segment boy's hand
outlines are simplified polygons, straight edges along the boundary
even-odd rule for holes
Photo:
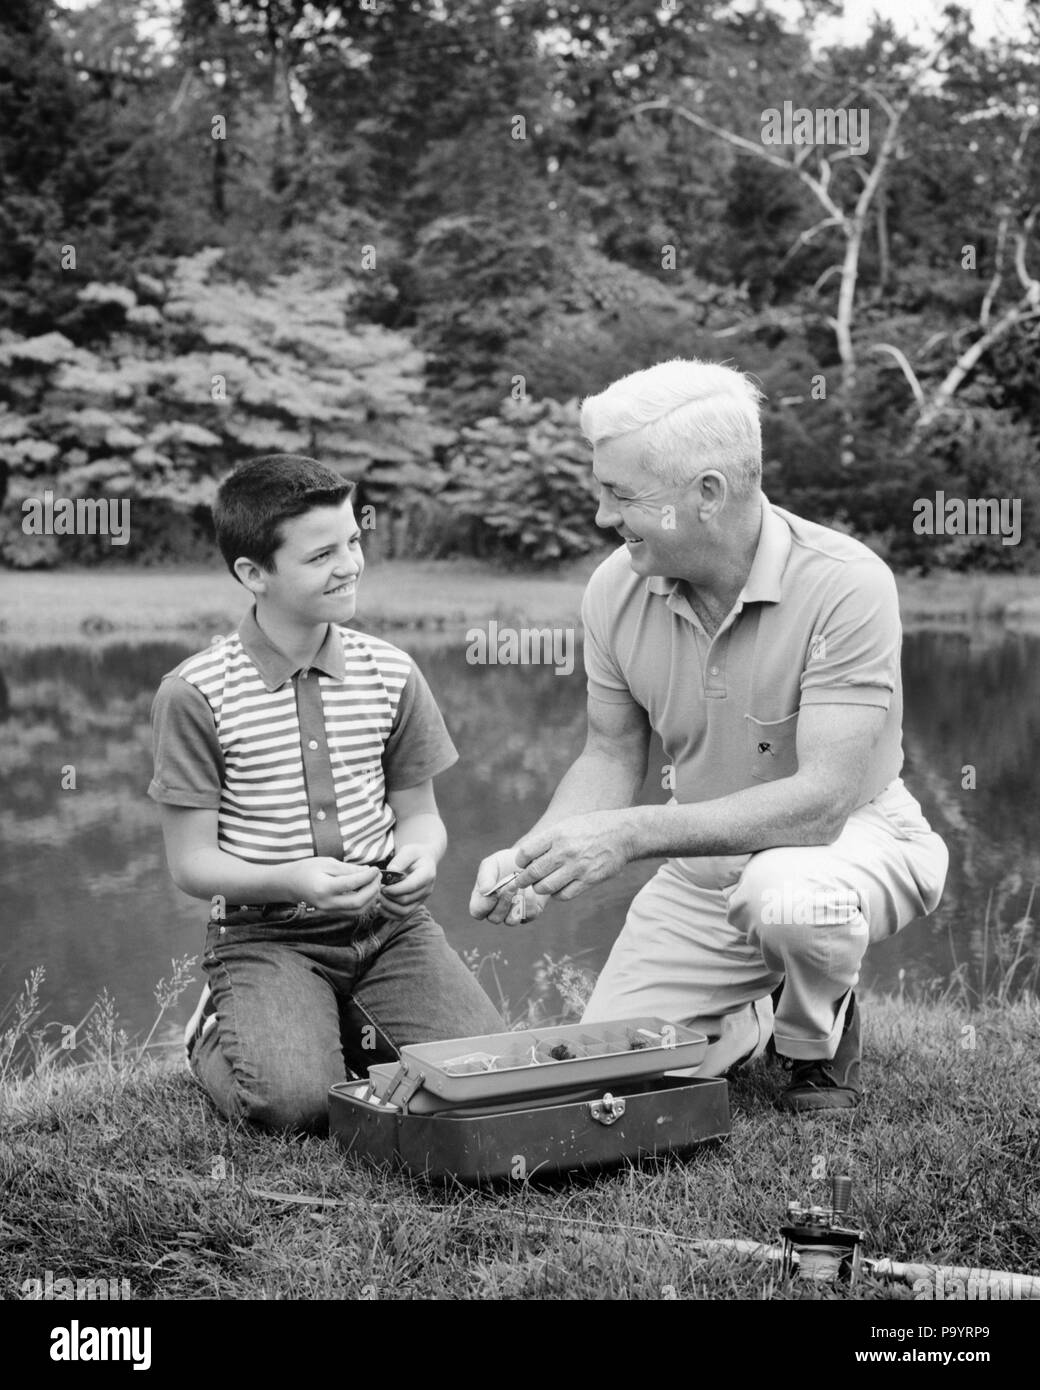
[[[523,894],[523,909],[521,913],[520,896],[514,885],[507,886],[497,895],[491,895],[490,890],[503,879],[519,870],[512,850],[504,850],[485,858],[479,866],[474,889],[469,906],[470,915],[477,919],[486,919],[496,924],[518,925],[523,921],[529,921],[540,915],[546,900],[529,887]]]
[[[321,909],[358,913],[375,901],[380,892],[380,872],[376,866],[349,865],[330,857],[315,857],[293,864],[286,875],[293,899]]]
[[[387,872],[403,873],[404,877],[397,883],[382,885],[383,910],[391,917],[403,918],[430,895],[436,880],[437,872],[437,861],[428,848],[419,843],[400,847],[387,866]]]

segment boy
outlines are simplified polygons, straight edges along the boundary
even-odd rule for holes
[[[311,458],[275,454],[241,465],[221,483],[213,509],[218,545],[230,570],[256,601],[239,628],[164,676],[152,708],[155,772],[148,794],[159,803],[169,869],[179,889],[213,904],[204,957],[207,986],[186,1035],[190,1068],[225,1116],[251,1119],[267,1128],[326,1129],[328,1086],[377,1062],[394,1060],[404,1044],[504,1031],[504,1022],[424,906],[447,844],[431,781],[458,758],[428,685],[406,652],[349,628],[364,563],[351,501],[353,485]]]

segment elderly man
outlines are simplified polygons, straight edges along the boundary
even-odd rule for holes
[[[583,600],[588,698],[588,739],[537,824],[513,846],[482,861],[470,905],[472,916],[510,924],[538,914],[549,897],[568,901],[637,859],[665,857],[665,863],[634,899],[583,1017],[586,1022],[653,1014],[700,1029],[711,1039],[701,1075],[719,1075],[763,1052],[770,1038],[792,1073],[780,1104],[798,1112],[853,1106],[861,1099],[859,1016],[853,995],[866,947],[935,909],[942,893],[949,855],[902,781],[900,630],[896,585],[884,562],[853,538],[771,505],[761,491],[760,393],[743,375],[722,365],[676,360],[631,374],[582,404],[581,425],[593,448],[599,526],[616,529],[624,542],[593,574]],[[632,806],[645,777],[650,730],[658,731],[667,756],[663,783],[675,793],[666,806]],[[522,871],[510,886],[491,892],[514,868]]]

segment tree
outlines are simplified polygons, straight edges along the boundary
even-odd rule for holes
[[[1004,48],[983,54],[964,46],[954,56],[955,66],[951,84],[959,99],[959,149],[978,156],[970,165],[985,195],[965,222],[964,253],[973,255],[971,269],[989,270],[984,290],[972,292],[972,322],[928,335],[918,367],[900,347],[888,342],[876,343],[873,350],[888,355],[899,365],[916,403],[915,437],[926,433],[953,404],[962,387],[982,361],[1013,334],[1040,320],[1040,286],[1035,239],[1040,206],[1040,64],[1031,55],[1021,60]],[[936,374],[933,363],[939,347],[953,347],[953,358]],[[1033,24],[1040,38],[1040,14],[1034,13]],[[987,237],[986,222],[994,228]]]
[[[61,249],[74,226],[75,200],[68,192],[82,150],[88,103],[85,93],[77,88],[64,61],[62,47],[49,27],[47,0],[11,0],[0,13],[0,256],[0,316],[17,328],[30,331],[43,325],[46,316],[75,300],[75,276],[61,277]]]
[[[854,429],[852,401],[855,390],[858,359],[853,329],[861,253],[872,206],[898,148],[902,124],[915,93],[921,90],[923,77],[932,71],[945,46],[945,38],[909,73],[889,72],[886,83],[861,76],[836,101],[818,109],[829,111],[846,110],[858,91],[870,96],[885,111],[886,123],[880,147],[871,163],[847,144],[835,149],[829,144],[801,143],[792,146],[791,156],[775,153],[773,146],[754,141],[713,121],[701,112],[666,97],[637,103],[631,113],[636,116],[646,111],[664,111],[677,116],[741,152],[788,174],[808,190],[825,216],[801,232],[786,254],[789,258],[829,228],[838,230],[844,242],[842,260],[819,276],[814,287],[818,289],[837,270],[839,286],[835,310],[827,319],[833,329],[842,369],[842,403],[845,428],[842,462],[851,464]],[[826,84],[835,91],[834,78],[844,74],[824,74]],[[843,174],[847,166],[858,180],[858,187]],[[816,111],[815,99],[807,96],[806,109]],[[867,64],[868,74],[877,68]]]

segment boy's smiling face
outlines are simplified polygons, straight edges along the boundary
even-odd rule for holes
[[[280,525],[281,543],[275,555],[275,570],[269,573],[253,566],[254,583],[250,586],[265,608],[276,611],[282,620],[301,626],[311,627],[321,622],[348,622],[355,613],[357,586],[364,568],[361,540],[351,502],[349,498],[337,506],[314,508],[300,516],[283,521]]]

